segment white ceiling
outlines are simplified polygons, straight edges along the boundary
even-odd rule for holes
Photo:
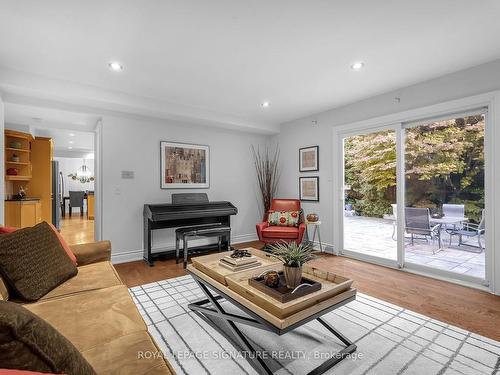
[[[36,136],[50,137],[53,141],[55,151],[63,151],[68,154],[75,153],[88,153],[93,151],[94,147],[94,135],[93,131],[98,120],[95,115],[74,112],[57,109],[9,103],[4,103],[5,109],[5,118],[6,128],[28,132]]]
[[[58,109],[29,105],[25,105],[7,102],[5,105],[5,122],[13,124],[25,125],[33,127],[43,128],[70,129],[86,131],[93,131],[99,118],[98,116],[84,113],[68,111]]]
[[[360,0],[356,1],[252,0],[148,0],[68,1],[0,0],[0,66],[49,78],[110,90],[144,100],[150,98],[169,110],[178,107],[199,117],[205,114],[215,121],[236,123],[236,118],[269,128],[286,121],[500,58],[500,0]],[[107,63],[113,59],[122,62],[126,69],[120,73],[108,71]],[[360,59],[367,64],[362,72],[353,72],[348,66]],[[271,108],[261,108],[262,101],[271,101]],[[60,97],[64,96],[65,84],[60,84]],[[11,84],[0,87],[7,92]]]
[[[63,151],[70,154],[73,153],[79,153],[84,152],[91,153],[94,149],[94,133],[87,132],[71,131],[61,129],[45,128],[36,128],[35,133],[36,136],[40,136],[52,138],[54,147],[54,151]]]

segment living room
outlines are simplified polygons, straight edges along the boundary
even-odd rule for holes
[[[496,1],[388,2],[376,1],[351,4],[335,2],[152,2],[147,5],[131,2],[79,3],[2,1],[0,9],[0,128],[2,134],[0,201],[0,234],[1,320],[9,328],[17,318],[48,330],[54,339],[42,348],[43,336],[30,341],[43,358],[12,350],[14,337],[0,338],[0,368],[47,373],[205,373],[213,374],[296,373],[433,373],[492,374],[500,369],[500,234],[493,230],[500,219],[499,157],[500,90],[499,5]],[[86,132],[94,137],[93,159],[84,159],[95,178],[92,189],[95,194],[92,234],[55,232],[40,219],[33,225],[6,225],[6,206],[22,185],[7,170],[27,168],[32,159],[13,159],[14,153],[36,154],[28,143],[50,135],[34,131],[59,119],[87,119],[65,123],[65,132]],[[311,281],[292,295],[284,259],[294,252],[305,256],[299,261],[304,279]],[[36,278],[54,272],[32,262],[34,245],[39,252],[44,240],[52,246],[40,259],[59,259],[58,279],[49,285]],[[74,359],[72,365],[50,351],[63,340]],[[219,265],[223,256],[229,262],[256,262],[237,270]],[[285,296],[270,287],[275,276],[284,284]],[[37,190],[27,189],[27,198],[36,199]],[[25,114],[24,120],[12,121],[19,110]],[[79,318],[72,324],[63,312]],[[38,283],[35,294],[25,291]]]

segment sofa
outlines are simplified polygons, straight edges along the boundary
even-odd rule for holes
[[[298,227],[274,226],[269,225],[268,216],[271,212],[278,211],[301,211],[301,202],[297,199],[272,199],[270,210],[265,215],[263,222],[255,224],[259,240],[267,245],[279,242],[292,242],[301,243],[306,229],[302,213]]]
[[[70,246],[78,261],[78,274],[54,289],[34,303],[22,303],[24,307],[48,322],[70,341],[82,354],[98,374],[175,374],[170,364],[164,359],[149,332],[128,291],[110,261],[111,245],[109,241],[99,242]],[[6,285],[0,277],[0,300],[8,300],[18,302],[10,297]],[[142,355],[147,352],[152,355]]]

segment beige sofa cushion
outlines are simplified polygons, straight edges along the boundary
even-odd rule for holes
[[[121,374],[175,374],[165,365],[165,361],[161,357],[161,353],[159,352],[148,333],[144,331],[130,334],[100,345],[82,352],[83,355],[96,371],[99,375],[108,374],[116,374],[118,368]],[[141,355],[141,353],[146,353],[146,355]]]
[[[73,343],[78,350],[83,351],[93,348],[132,333],[146,331],[146,326],[125,286],[116,286],[63,297],[41,301],[36,303],[25,305],[25,307],[48,322]]]
[[[117,273],[111,263],[106,261],[107,262],[99,262],[80,267],[78,267],[78,274],[74,277],[64,283],[51,291],[40,299],[40,301],[52,299],[71,295],[84,293],[90,291],[121,285],[123,285]]]

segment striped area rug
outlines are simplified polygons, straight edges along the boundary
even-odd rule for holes
[[[327,374],[461,374],[465,375],[484,374],[500,374],[500,342],[495,341],[363,294],[358,293],[357,300],[325,315],[324,319],[357,344],[357,352],[351,357],[346,359],[330,370]],[[130,292],[148,326],[149,330],[159,345],[163,355],[170,361],[178,374],[232,374],[258,374],[255,370],[235,348],[235,343],[227,339],[189,309],[187,304],[205,297],[190,275],[131,288]],[[317,322],[312,322],[282,336],[251,327],[238,325],[243,332],[266,359],[268,366],[277,374],[306,374],[333,353],[341,348],[340,343]],[[229,303],[224,301],[223,307],[230,311],[235,308]]]

